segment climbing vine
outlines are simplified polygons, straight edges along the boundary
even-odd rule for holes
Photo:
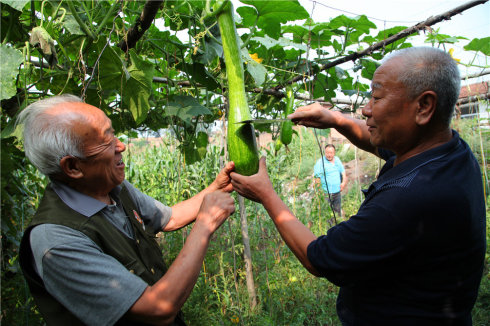
[[[150,133],[172,137],[184,163],[188,166],[209,156],[209,134],[222,127],[226,118],[226,80],[220,34],[212,8],[212,1],[199,0],[131,1],[112,0],[106,1],[0,0],[1,22],[0,70],[1,129],[2,275],[18,275],[17,248],[25,223],[24,217],[30,215],[37,198],[25,200],[38,195],[45,181],[25,159],[15,124],[16,115],[33,101],[56,94],[71,93],[100,108],[109,116],[118,135],[133,138]],[[286,106],[284,88],[289,84],[298,100],[306,101],[314,99],[329,103],[345,111],[353,111],[368,94],[369,86],[365,81],[371,79],[381,57],[392,51],[411,46],[410,37],[421,30],[429,30],[426,41],[434,47],[449,47],[462,37],[439,34],[437,28],[425,28],[488,0],[472,2],[413,26],[399,26],[373,33],[379,27],[365,16],[351,17],[340,15],[328,21],[315,22],[297,0],[243,0],[235,2],[237,28],[240,34],[241,54],[244,62],[246,90],[253,118],[282,118]],[[490,55],[490,37],[472,40],[464,49],[476,54]],[[257,125],[257,132],[269,132],[276,138],[279,130],[273,125]],[[335,99],[338,93],[352,98],[351,105],[342,106]],[[352,68],[343,69],[338,65],[348,61],[353,62]],[[472,62],[459,62],[468,66]],[[11,305],[24,305],[21,301]]]

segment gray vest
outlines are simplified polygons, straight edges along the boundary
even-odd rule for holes
[[[134,239],[129,238],[120,231],[99,212],[91,217],[87,217],[73,210],[64,203],[48,184],[37,212],[25,232],[21,242],[20,251],[20,264],[35,302],[48,325],[83,325],[83,323],[79,320],[45,290],[43,281],[36,272],[32,263],[32,253],[30,245],[30,232],[34,226],[45,223],[63,225],[79,231],[85,234],[100,247],[103,252],[115,258],[131,272],[137,275],[150,285],[156,283],[165,273],[167,269],[163,260],[161,250],[152,234],[145,231],[140,222],[139,213],[126,188],[123,186],[120,194],[120,198],[126,214],[129,218],[134,232]],[[185,325],[179,313],[175,320],[174,325]],[[121,320],[115,325],[140,325]]]

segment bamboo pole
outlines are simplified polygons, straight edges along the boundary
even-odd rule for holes
[[[248,225],[247,221],[246,210],[244,202],[244,197],[238,195],[239,206],[242,237],[243,245],[244,243],[244,259],[246,271],[246,281],[249,298],[250,308],[253,310],[257,305],[257,297],[254,284],[252,259],[251,255],[250,242],[248,230]]]

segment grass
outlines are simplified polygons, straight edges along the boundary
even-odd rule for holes
[[[192,325],[340,325],[335,309],[338,288],[325,279],[316,278],[308,273],[285,245],[264,209],[259,205],[246,201],[250,241],[252,248],[253,271],[258,304],[254,309],[250,309],[244,270],[242,236],[240,230],[239,216],[236,212],[215,234],[208,251],[198,281],[183,309],[186,322]],[[146,142],[134,142],[134,150],[127,157],[127,178],[141,190],[169,205],[191,196],[212,182],[219,169],[221,150],[213,146],[202,162],[191,165],[184,165],[173,141],[165,140],[162,145],[156,147]],[[269,174],[277,191],[299,219],[317,235],[324,234],[328,228],[327,219],[331,217],[322,192],[312,187],[312,171],[314,163],[320,156],[314,133],[302,130],[299,137],[295,136],[287,152],[284,147],[276,153],[272,150],[266,151]],[[12,262],[8,270],[2,268],[2,320],[5,325],[43,325],[40,315],[33,307],[13,254]],[[478,298],[472,313],[474,326],[490,326],[490,231],[490,211],[487,207],[487,249],[485,273],[482,279]],[[379,167],[379,161],[358,151],[357,156],[361,158],[367,178],[362,178],[357,185],[353,179],[350,191],[343,198],[343,208],[347,216],[354,215],[363,199],[359,191],[373,180]],[[166,233],[160,238],[166,262],[171,263],[180,251],[190,228],[186,228],[181,231]],[[479,146],[480,141],[471,126],[462,128],[462,136],[466,131],[472,138],[470,146]],[[38,186],[29,183],[29,189],[35,189],[29,198],[41,192],[44,180],[37,179]],[[352,157],[352,148],[344,149],[339,150],[344,161]],[[483,154],[489,148],[484,145]],[[33,200],[31,210],[37,204]]]

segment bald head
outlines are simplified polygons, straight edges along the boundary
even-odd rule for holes
[[[406,88],[407,94],[412,100],[425,91],[434,91],[437,95],[437,102],[434,116],[435,122],[449,128],[456,102],[459,96],[460,88],[460,76],[458,67],[456,62],[449,54],[442,50],[430,47],[412,47],[393,52],[384,59],[384,63],[392,62],[396,61],[396,65],[391,65],[397,69],[397,78]]]

